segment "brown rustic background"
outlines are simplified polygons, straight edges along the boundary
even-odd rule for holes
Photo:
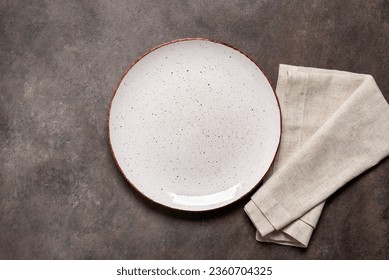
[[[226,42],[249,54],[267,73],[275,85],[279,63],[337,69],[373,75],[388,101],[389,97],[389,0],[320,0],[298,1],[266,0],[258,1],[230,0],[195,1],[107,0],[89,1],[38,0],[34,1],[0,0],[0,259],[276,259],[389,259],[388,229],[389,175],[389,159],[385,160],[349,183],[329,199],[308,250],[255,242],[254,228],[242,209],[249,197],[223,210],[197,215],[167,210],[147,200],[131,189],[116,167],[108,146],[106,121],[109,102],[114,88],[128,64],[151,47],[170,40],[185,37],[207,37]]]

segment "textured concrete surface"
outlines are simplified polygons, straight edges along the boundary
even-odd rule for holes
[[[329,199],[308,250],[257,243],[254,236],[255,230],[242,209],[248,198],[219,211],[198,215],[172,211],[157,206],[131,189],[115,165],[108,146],[106,121],[109,102],[114,88],[127,65],[148,49],[163,42],[182,37],[208,37],[227,42],[249,54],[268,74],[276,85],[278,64],[282,63],[345,70],[373,75],[388,101],[389,97],[389,2],[385,0],[331,0],[287,1],[273,0],[251,1],[236,0],[232,1],[178,1],[124,0],[72,1],[52,0],[40,1],[0,0],[0,258],[5,259],[152,259],[212,259],[216,258],[227,259],[364,259],[389,258],[388,229],[389,163],[387,159],[355,179]]]

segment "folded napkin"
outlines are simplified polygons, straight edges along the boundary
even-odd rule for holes
[[[284,65],[280,65],[276,91],[279,98],[282,114],[282,136],[279,150],[271,169],[264,180],[264,184],[252,197],[245,210],[257,229],[256,237],[258,241],[301,247],[307,247],[324,205],[324,201],[333,193],[349,181],[389,155],[389,106],[372,77],[367,75],[338,71]]]

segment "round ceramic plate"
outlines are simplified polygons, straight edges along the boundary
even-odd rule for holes
[[[232,203],[246,194],[256,186],[268,170],[275,156],[279,144],[281,127],[280,111],[275,94],[268,80],[259,67],[243,53],[224,44],[204,39],[184,39],[167,43],[151,50],[136,61],[123,76],[114,94],[111,105],[109,117],[109,138],[114,157],[120,169],[131,185],[148,198],[160,204],[177,209],[193,211],[211,210]]]

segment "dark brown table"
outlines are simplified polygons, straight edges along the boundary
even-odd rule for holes
[[[279,63],[336,69],[371,74],[389,100],[389,2],[385,0],[332,0],[286,1],[274,0],[252,1],[154,1],[148,0],[118,1],[38,1],[0,0],[0,259],[276,259],[380,259],[389,257],[389,207],[389,159],[385,160],[349,183],[329,199],[308,250],[255,242],[255,229],[242,209],[248,197],[222,210],[198,215],[164,209],[145,199],[130,187],[115,166],[107,141],[107,112],[112,92],[128,64],[151,47],[173,39],[187,37],[207,37],[226,42],[246,52],[261,66],[275,85]]]

